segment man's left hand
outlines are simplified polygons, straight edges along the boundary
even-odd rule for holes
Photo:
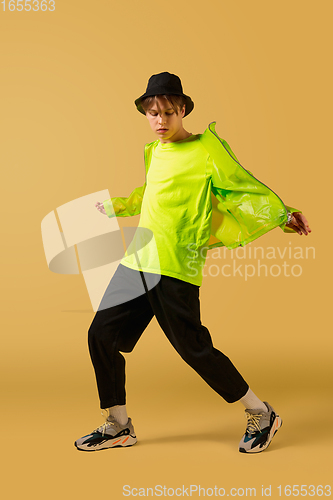
[[[309,225],[307,220],[303,214],[299,212],[293,212],[291,221],[285,226],[287,227],[294,230],[295,231],[300,235],[304,234],[307,235],[311,232]]]

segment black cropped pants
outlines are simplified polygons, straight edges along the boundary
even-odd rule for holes
[[[131,352],[154,315],[169,341],[187,364],[191,366],[207,383],[215,391],[229,403],[235,402],[245,395],[249,387],[228,357],[214,347],[208,329],[201,324],[200,315],[199,286],[172,277],[133,270],[120,263],[108,286],[88,332],[89,351],[95,372],[100,401],[100,405],[102,409],[117,405],[126,405],[125,378],[125,360],[121,352]]]

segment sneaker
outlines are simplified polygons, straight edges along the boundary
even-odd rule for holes
[[[78,450],[87,451],[94,451],[117,447],[125,447],[134,445],[137,441],[131,419],[129,417],[127,424],[122,425],[110,416],[109,415],[104,424],[103,424],[89,434],[77,440],[74,444]]]
[[[266,402],[263,403],[267,406],[268,411],[246,409],[245,414],[247,418],[247,427],[244,435],[239,444],[239,451],[243,453],[256,453],[264,451],[269,445],[278,429],[282,426],[282,420],[279,415],[277,415],[272,407]]]

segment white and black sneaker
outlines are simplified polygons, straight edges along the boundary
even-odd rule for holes
[[[127,424],[122,425],[110,416],[108,416],[105,423],[90,433],[77,440],[74,444],[78,450],[87,451],[94,451],[118,447],[125,447],[134,445],[137,441],[131,419],[129,418]]]
[[[239,451],[243,453],[256,453],[264,451],[269,445],[278,429],[282,426],[282,420],[279,415],[277,415],[272,407],[266,402],[264,402],[267,407],[268,411],[266,412],[259,410],[246,409],[245,414],[247,418],[247,427],[244,435],[239,444]]]

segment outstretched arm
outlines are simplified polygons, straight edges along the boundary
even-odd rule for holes
[[[98,202],[94,205],[101,213],[108,216],[109,218],[122,216],[123,217],[128,216],[132,216],[137,215],[141,213],[141,207],[144,193],[146,187],[146,183],[142,186],[134,189],[128,198],[122,197],[115,197],[110,199],[103,202]]]
[[[296,232],[300,235],[304,234],[307,235],[311,232],[308,222],[304,215],[296,209],[287,206],[288,211],[291,213],[291,219],[289,223],[281,226],[285,232]],[[225,146],[233,157],[238,161],[235,154],[234,154],[229,145],[226,141],[223,141],[224,146]],[[247,171],[252,175],[253,175],[251,171]]]
[[[308,222],[304,215],[298,209],[284,205],[290,215],[288,221],[280,225],[281,229],[285,232],[302,234],[306,235],[311,232]],[[226,171],[221,174],[221,172],[215,172],[219,165],[214,165],[215,168],[212,169],[212,178],[216,185],[215,189],[219,188],[223,188],[223,183],[225,180]],[[231,158],[233,158],[239,165],[239,166],[245,170],[238,161],[237,158],[226,141],[222,139],[220,139],[224,147],[228,152]],[[230,185],[232,178],[230,174],[228,179],[229,183],[225,192],[230,193]],[[230,231],[225,231],[227,236],[231,235],[232,226],[229,220]],[[224,159],[227,163],[228,158],[226,157],[222,158],[222,152],[221,154],[221,162],[222,164]],[[208,141],[207,143],[207,151],[211,145]],[[218,137],[213,126],[212,132]],[[256,179],[253,175],[248,169],[248,173]],[[232,212],[229,205],[228,212]],[[231,174],[233,173],[231,168]]]

